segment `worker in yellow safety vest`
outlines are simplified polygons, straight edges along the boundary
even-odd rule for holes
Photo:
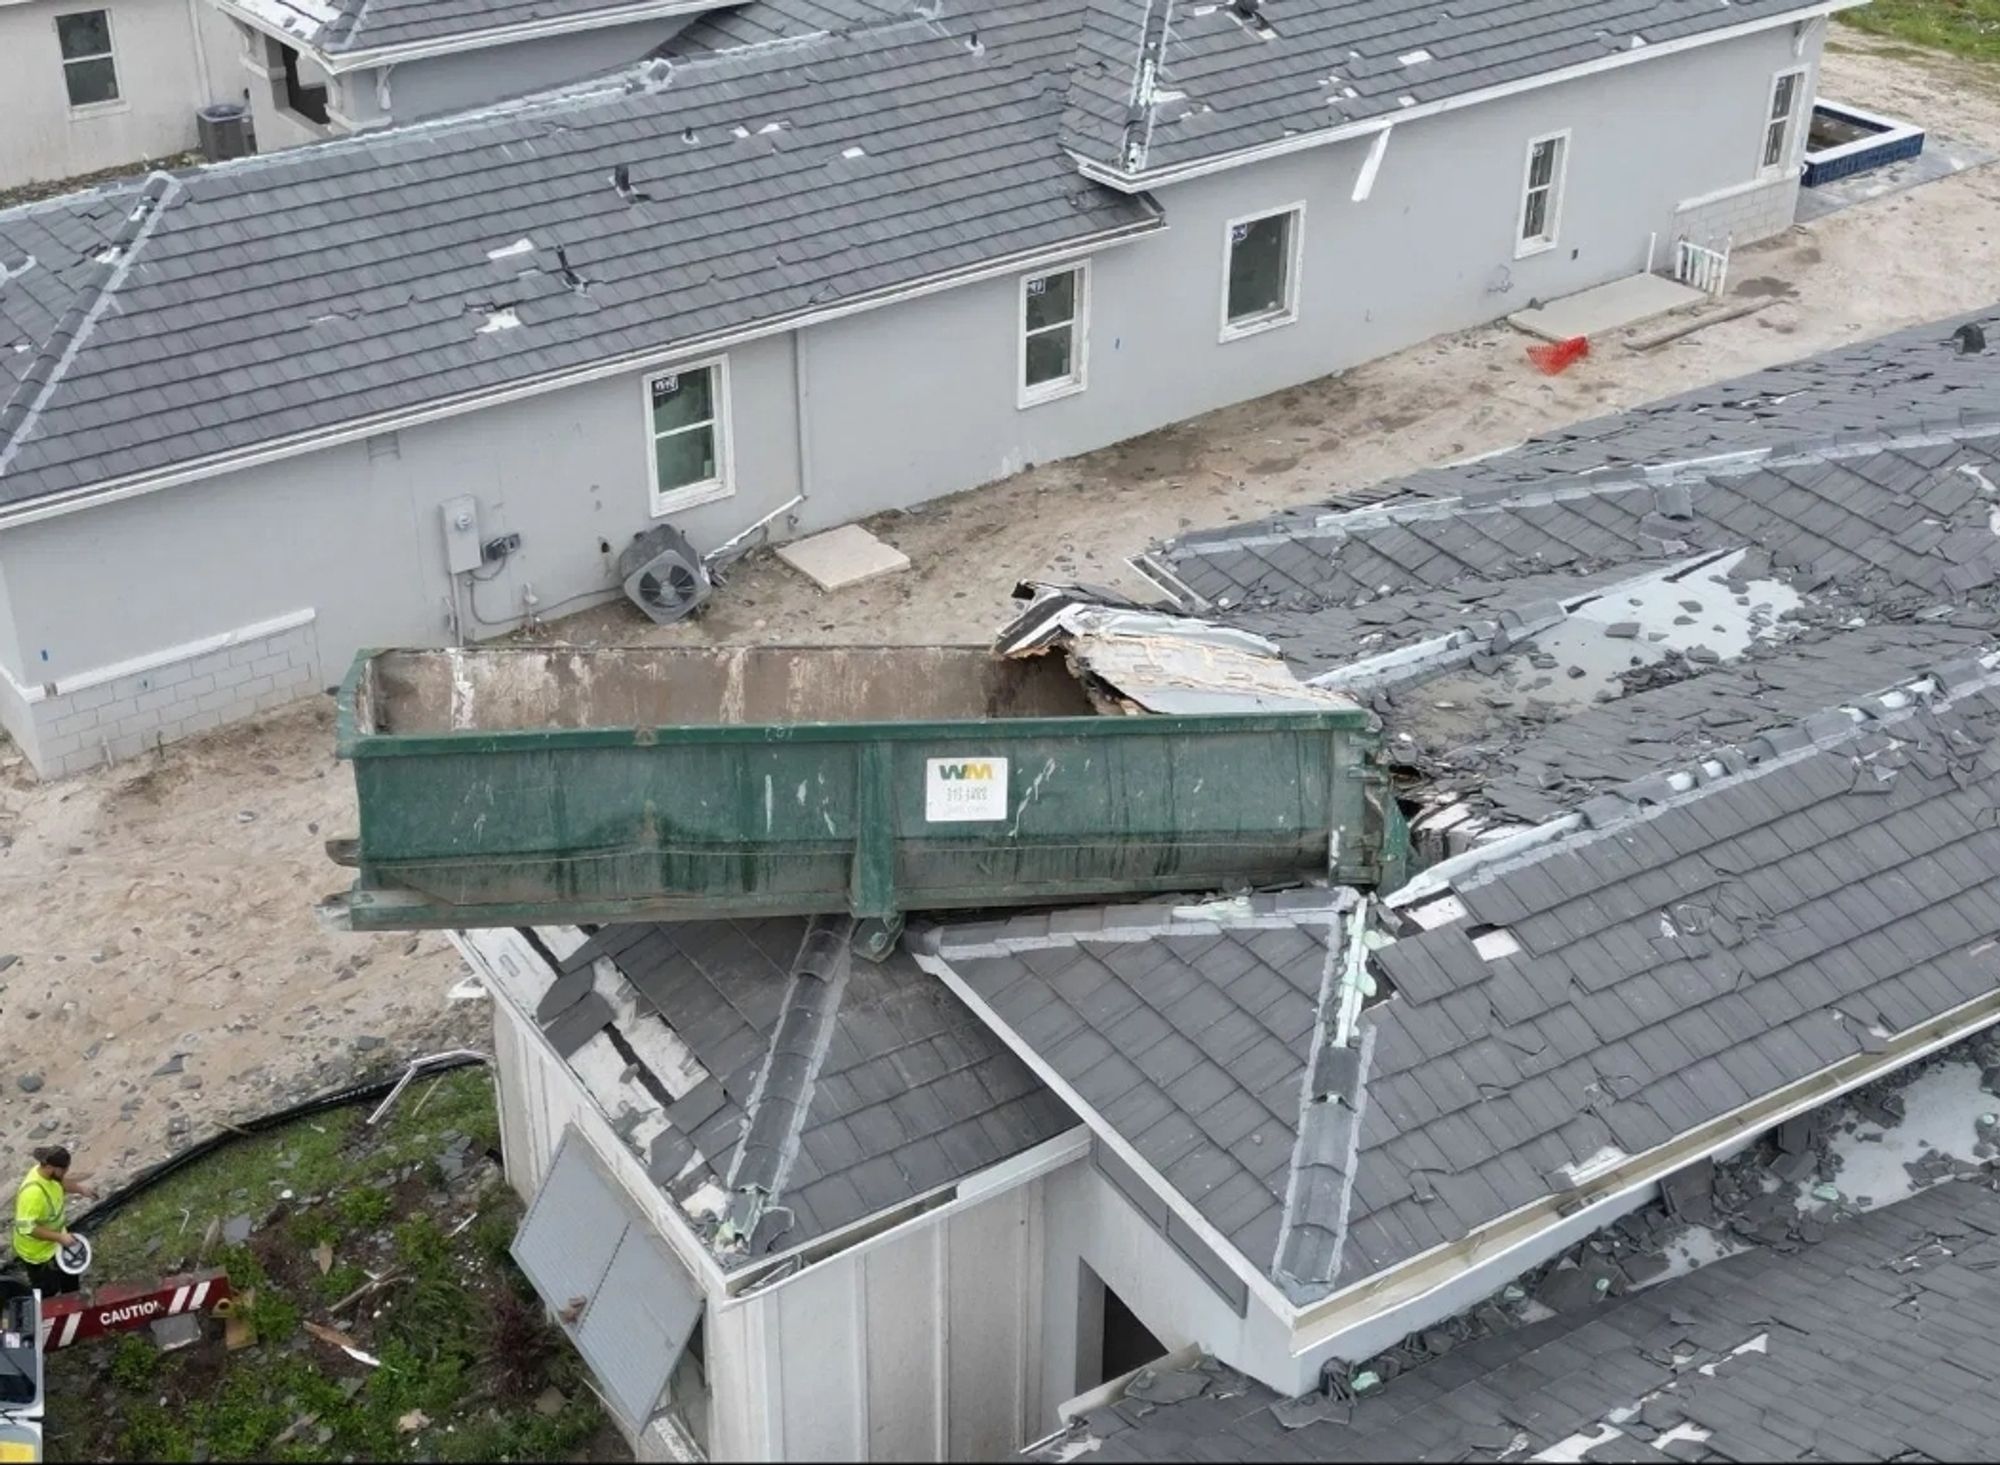
[[[31,1283],[47,1297],[76,1292],[80,1279],[61,1270],[56,1261],[58,1250],[75,1239],[67,1228],[66,1207],[68,1194],[91,1197],[96,1192],[81,1182],[81,1177],[71,1174],[71,1155],[67,1148],[58,1146],[35,1150],[35,1163],[22,1180],[16,1199],[13,1235],[13,1252],[26,1269]]]

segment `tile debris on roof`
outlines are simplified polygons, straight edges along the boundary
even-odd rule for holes
[[[1123,174],[1141,175],[1375,118],[1393,119],[1404,110],[1595,62],[1643,56],[1650,47],[1802,11],[1798,0],[1739,0],[1724,7],[1683,0],[1605,0],[1584,7],[1562,0],[1527,0],[1442,7],[1390,0],[1334,4],[1285,0],[1196,3],[1192,0],[1087,0],[1085,29],[1070,83],[1063,138],[1079,155]]]
[[[1076,1120],[954,996],[900,953],[879,965],[859,961],[805,918],[607,926],[563,960],[534,1017],[651,1175],[703,1232],[723,1266],[737,1268],[945,1186],[1073,1128]]]
[[[1965,350],[1960,333],[2000,342],[2000,306],[1989,306],[1758,371],[1537,436],[1520,445],[1452,466],[1424,469],[1362,492],[1366,501],[1403,497],[1475,497],[1487,491],[1551,486],[1560,480],[1610,476],[1637,477],[1648,467],[1750,455],[1787,456],[1802,444],[1888,434],[1916,423],[1940,426],[2000,420],[2000,371],[1991,350]],[[1156,551],[1156,558],[1175,571],[1202,547],[1240,538],[1262,538],[1308,530],[1330,513],[1352,507],[1355,496],[1341,495],[1318,505],[1282,511],[1266,518],[1187,534]],[[1241,600],[1225,583],[1217,591]]]
[[[114,246],[145,186],[132,184],[1,214],[0,355],[51,363],[42,381],[16,380],[8,400],[39,399],[6,439],[0,503],[13,503],[236,452],[715,337],[998,260],[1159,227],[1152,204],[1084,182],[1057,143],[1047,75],[1073,44],[1075,14],[1021,2],[993,7],[976,19],[905,20],[852,33],[645,65],[624,77],[471,114],[181,174],[129,250]],[[58,323],[80,298],[102,303],[66,338]]]
[[[1162,1185],[1178,1192],[1258,1272],[1299,1298],[1322,1294],[1337,1267],[1361,1073],[1360,1055],[1330,1041],[1342,995],[1341,963],[1357,898],[1347,890],[1308,891],[1185,907],[1141,905],[1018,916],[997,923],[939,927],[922,962],[975,996],[1012,1046],[1047,1065],[1085,1106],[1095,1125],[1119,1138]]]
[[[1760,1247],[1626,1297],[1461,1343],[1450,1328],[1433,1329],[1413,1341],[1418,1358],[1405,1372],[1366,1380],[1366,1390],[1288,1400],[1216,1362],[1139,1374],[1122,1396],[1032,1452],[1047,1461],[1237,1460],[1530,1459],[1585,1460],[1990,1459],[2000,1450],[2000,1354],[1989,1321],[2000,1300],[2000,1196],[1991,1178],[1947,1182],[1885,1209],[1828,1227],[1817,1244],[1785,1254]]]

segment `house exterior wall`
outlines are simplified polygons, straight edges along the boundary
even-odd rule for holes
[[[1040,1393],[1040,1271],[1045,1177],[998,1189],[971,1202],[931,1213],[747,1295],[729,1299],[711,1283],[704,1346],[708,1400],[693,1402],[707,1416],[689,1433],[706,1434],[709,1458],[756,1460],[1006,1459],[1032,1438],[1045,1411]],[[591,1144],[639,1210],[699,1278],[714,1269],[692,1257],[665,1200],[546,1042],[503,992],[493,993],[494,1049],[503,1152],[508,1180],[526,1201],[533,1199],[567,1130]],[[643,1460],[654,1437],[650,1430],[636,1443]]]
[[[1169,228],[1093,259],[1086,390],[1026,409],[1015,405],[1020,280],[996,279],[832,322],[804,331],[809,429],[809,524],[818,526],[956,491],[1353,366],[1441,333],[1468,328],[1526,306],[1645,269],[1650,234],[1665,267],[1679,205],[1755,179],[1774,74],[1797,65],[1809,68],[1800,95],[1811,98],[1819,32],[1796,58],[1788,26],[1395,127],[1368,200],[1351,200],[1368,139],[1325,145],[1158,189]],[[1297,321],[1234,341],[1219,341],[1225,234],[1231,220],[1304,203]],[[1529,140],[1566,129],[1571,133],[1557,247],[1517,260],[1515,247]],[[1797,187],[1795,172],[1757,192],[1766,229],[1789,225]]]
[[[694,16],[679,16],[587,30],[506,45],[397,63],[389,83],[390,112],[399,123],[477,106],[557,86],[635,63],[686,26]]]
[[[57,686],[37,711],[38,727],[56,737],[65,717],[84,710],[117,727],[113,757],[196,731],[212,688],[191,672],[189,698],[146,701],[158,684],[82,706],[69,688],[100,683],[105,670],[310,612],[317,670],[313,683],[287,682],[294,696],[339,680],[356,650],[372,646],[449,643],[452,584],[446,566],[440,505],[460,495],[476,498],[481,538],[519,532],[523,548],[458,595],[470,640],[488,638],[520,624],[530,592],[544,615],[572,611],[617,593],[615,557],[634,535],[652,526],[643,374],[633,373],[0,532],[0,566],[16,626],[17,646],[0,643],[0,688]],[[706,547],[794,497],[798,480],[791,339],[774,336],[729,352],[734,496],[670,518]],[[103,761],[102,738],[45,752],[29,737],[22,744],[43,774],[53,776]]]
[[[1819,32],[1784,27],[1403,125],[1394,131],[1367,201],[1350,197],[1369,145],[1364,139],[1318,147],[1161,189],[1169,229],[1090,257],[1086,390],[1024,409],[1017,404],[1021,277],[1000,276],[751,342],[728,351],[735,497],[669,516],[705,548],[803,492],[796,527],[811,530],[934,498],[1342,369],[1437,334],[1644,268],[1653,233],[1664,264],[1685,203],[1759,210],[1767,223],[1791,216],[1795,175],[1754,189],[1774,75],[1804,66],[1803,99],[1812,95]],[[544,617],[612,593],[616,550],[651,523],[643,375],[628,373],[1,532],[0,554],[17,624],[16,679],[63,686],[78,676],[310,609],[321,670],[333,681],[359,646],[443,643],[450,635],[438,504],[461,493],[478,498],[481,536],[519,531],[524,549],[467,590],[468,640],[516,625],[532,592]],[[1237,339],[1219,340],[1225,239],[1231,220],[1303,203],[1296,321]],[[1557,248],[1514,257],[1529,140],[1565,129],[1569,137]],[[120,747],[148,734],[120,710],[90,709],[118,724]],[[162,728],[206,713],[199,705],[162,708]],[[78,765],[37,759],[46,773]]]
[[[191,6],[189,0],[19,0],[0,4],[0,94],[6,97],[6,125],[0,128],[0,187],[65,178],[165,157],[197,145],[196,109],[241,96],[230,31],[202,2]],[[95,8],[109,11],[118,99],[81,108],[70,107],[55,17]]]

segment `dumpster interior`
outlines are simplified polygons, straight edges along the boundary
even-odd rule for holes
[[[394,734],[597,728],[836,723],[886,723],[983,718],[1006,719],[1095,715],[1093,702],[1062,657],[1001,660],[982,647],[753,647],[749,648],[537,647],[386,652],[371,659],[356,705],[361,731]]]

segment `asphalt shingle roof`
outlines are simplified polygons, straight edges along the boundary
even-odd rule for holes
[[[1984,1460],[2000,1452],[2000,1347],[1990,1323],[2000,1299],[2000,1195],[1985,1180],[1951,1182],[1827,1230],[1822,1242],[1790,1254],[1757,1249],[1623,1298],[1465,1344],[1397,1375],[1377,1391],[1314,1420],[1283,1409],[1295,1428],[1280,1422],[1273,1391],[1217,1364],[1140,1379],[1119,1402],[1089,1414],[1090,1461],[1213,1460],[1338,1461],[1566,1458],[1590,1461],[1749,1460]],[[1076,1438],[1063,1435],[1041,1458],[1072,1459]],[[1577,1453],[1548,1455],[1560,1443]]]
[[[1138,176],[1323,129],[1399,114],[1407,106],[1435,102],[1801,9],[1798,0],[1590,0],[1476,0],[1444,7],[1401,0],[1269,0],[1238,5],[1175,0],[1086,0],[1086,26],[1064,118],[1064,139],[1079,155]],[[1158,81],[1150,97],[1140,87],[1143,57],[1156,58]]]
[[[826,1008],[829,1031],[816,1056],[796,1065],[774,1063],[793,985],[792,973],[810,922],[806,918],[608,926],[561,964],[569,981],[554,988],[537,1017],[565,1057],[615,1022],[612,1009],[590,989],[589,969],[600,955],[611,959],[651,1012],[636,1021],[662,1023],[706,1070],[707,1077],[676,1099],[659,1094],[667,1128],[652,1139],[644,1158],[653,1179],[681,1202],[707,1186],[764,1185],[766,1207],[744,1253],[723,1252],[724,1265],[742,1265],[900,1204],[1032,1147],[1075,1126],[1076,1119],[954,995],[899,952],[884,962],[848,961]],[[621,1032],[619,1040],[644,1046],[635,1032]]]
[[[0,215],[0,359],[17,378],[0,453],[0,503],[23,501],[671,347],[1007,257],[1158,224],[1151,205],[1083,182],[1054,139],[1061,99],[1045,83],[1074,43],[1074,13],[1023,3],[993,10],[979,23],[910,20],[857,33],[649,66],[621,84],[155,180],[149,211],[134,184]]]

